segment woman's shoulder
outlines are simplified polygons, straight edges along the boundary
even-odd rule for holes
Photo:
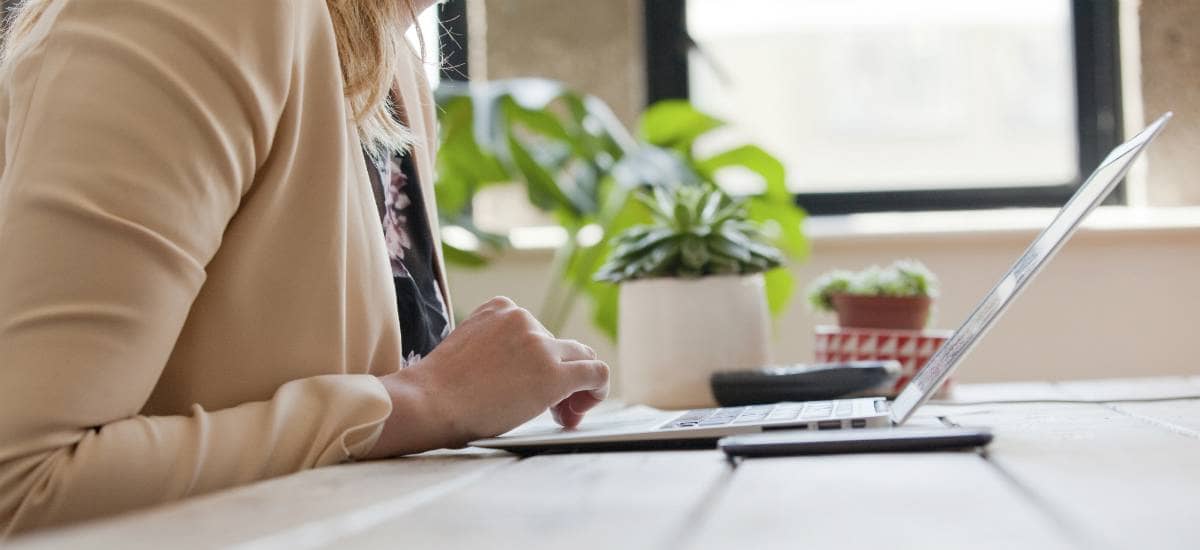
[[[189,95],[191,90],[225,86],[242,108],[257,111],[264,123],[278,117],[283,104],[302,78],[335,82],[340,76],[336,39],[325,0],[36,0],[25,3],[15,20],[13,30],[0,73],[0,87],[7,93],[23,86],[44,89],[55,86],[83,64],[111,68],[111,77],[99,77],[90,84],[96,86],[129,87],[128,77],[156,79],[163,94]]]
[[[293,74],[292,67],[308,53],[337,48],[326,0],[138,0],[34,0],[25,8],[38,14],[11,49],[9,57],[14,62],[38,50],[61,42],[70,44],[79,39],[106,39],[116,49],[139,51],[169,59],[170,53],[179,51],[202,52],[206,58],[231,62],[245,70]]]
[[[25,123],[47,118],[37,113],[54,112],[54,120],[71,120],[80,125],[126,127],[134,122],[146,132],[164,134],[180,130],[171,124],[193,124],[204,130],[204,138],[251,170],[268,153],[281,119],[297,97],[326,97],[330,109],[341,108],[340,66],[331,21],[324,0],[36,0],[25,2],[14,21],[21,32],[10,35],[9,49],[0,70],[0,146],[7,136],[17,136],[34,127]],[[298,89],[318,87],[324,94],[296,93]],[[244,189],[250,176],[235,178]]]

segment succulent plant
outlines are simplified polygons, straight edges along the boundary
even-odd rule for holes
[[[833,312],[834,308],[832,298],[836,294],[903,297],[920,296],[936,297],[938,290],[938,281],[935,275],[918,260],[899,260],[885,268],[872,266],[858,272],[839,270],[830,271],[817,278],[809,287],[808,296],[810,305],[815,311]]]
[[[661,277],[693,278],[714,275],[759,273],[780,266],[783,261],[782,252],[767,243],[759,226],[749,221],[743,202],[730,197],[717,187],[709,185],[680,185],[669,191],[654,186],[653,194],[639,193],[638,199],[652,210],[652,224],[631,227],[615,237],[613,253],[596,275],[595,280],[617,283],[637,279]]]

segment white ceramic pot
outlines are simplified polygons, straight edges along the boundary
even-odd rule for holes
[[[662,408],[696,408],[716,405],[709,384],[709,376],[715,371],[756,368],[769,363],[769,336],[770,326],[763,274],[744,276],[717,276],[694,279],[667,278],[639,280],[620,284],[619,308],[617,389],[622,400]]]

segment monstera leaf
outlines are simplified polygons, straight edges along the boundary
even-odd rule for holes
[[[508,245],[503,236],[485,233],[474,226],[470,198],[486,186],[514,182],[522,184],[530,203],[553,217],[569,234],[566,244],[556,251],[555,273],[538,316],[553,332],[561,328],[581,295],[592,303],[592,319],[605,334],[616,338],[617,290],[613,284],[596,280],[596,274],[613,249],[615,236],[631,227],[652,221],[652,209],[634,198],[638,192],[672,191],[679,187],[717,185],[720,170],[737,166],[762,177],[765,192],[738,198],[747,219],[765,230],[765,239],[796,261],[805,258],[808,246],[800,229],[804,214],[786,190],[782,164],[764,150],[749,144],[697,159],[694,144],[706,134],[724,127],[726,122],[701,112],[685,101],[667,101],[653,105],[643,114],[635,138],[602,101],[546,79],[515,79],[481,83],[443,83],[436,92],[441,130],[438,164],[437,202],[444,226],[463,229],[474,235],[480,244],[475,250],[446,246],[446,259],[457,265],[476,267],[487,265],[489,255]],[[768,299],[774,312],[782,311],[792,292],[791,274],[784,268],[767,272]],[[577,234],[586,227],[599,232],[600,238],[581,245]]]

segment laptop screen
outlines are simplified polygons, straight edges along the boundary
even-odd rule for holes
[[[898,424],[903,422],[938,389],[1029,282],[1073,234],[1084,217],[1105,199],[1125,175],[1132,163],[1159,132],[1173,114],[1167,113],[1130,140],[1114,149],[1100,164],[1050,223],[975,309],[955,333],[926,363],[895,400],[891,414],[892,421]]]

